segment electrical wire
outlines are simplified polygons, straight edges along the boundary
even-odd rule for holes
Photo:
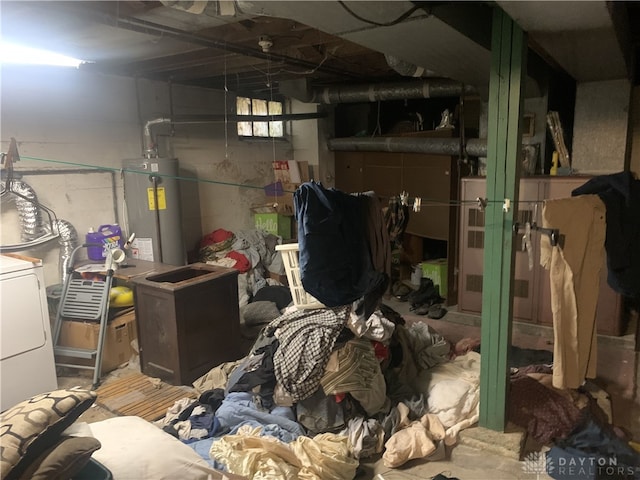
[[[302,71],[303,72],[289,70],[285,69],[281,69],[277,72],[275,73],[288,73],[302,75],[306,75],[315,73],[325,62],[329,57],[329,56],[328,52],[325,52],[325,54],[323,58],[317,66],[310,70]]]
[[[313,69],[304,71],[296,71],[284,69],[282,68],[276,71],[271,73],[270,75],[277,75],[281,73],[287,73],[299,75],[306,75],[315,73],[325,62],[329,57],[329,53],[325,53],[323,59]],[[253,69],[265,75],[269,75],[269,73],[259,68],[254,65],[250,65]],[[270,62],[270,55],[269,60]]]
[[[419,6],[415,6],[410,9],[406,12],[401,15],[396,19],[389,22],[378,22],[370,20],[360,16],[348,7],[342,0],[338,0],[338,3],[351,15],[355,18],[361,21],[372,25],[379,26],[392,26],[398,24],[404,20],[421,7]]]

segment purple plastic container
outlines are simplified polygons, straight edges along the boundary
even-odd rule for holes
[[[120,248],[124,248],[124,239],[122,235],[121,228],[117,223],[112,225],[101,225],[96,232],[89,231],[86,235],[86,243],[99,244],[103,246],[95,246],[87,247],[87,253],[90,260],[98,261],[105,260],[107,253],[107,249]]]

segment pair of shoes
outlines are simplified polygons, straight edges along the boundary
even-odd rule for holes
[[[426,315],[432,319],[440,319],[446,315],[447,311],[448,310],[441,305],[437,304],[432,305],[426,304],[418,306],[417,308],[411,308],[412,312],[417,315]]]
[[[432,305],[441,303],[445,300],[439,295],[438,289],[434,286],[433,281],[429,278],[422,278],[418,289],[410,293],[407,300],[409,301],[413,310],[417,310],[424,306],[428,307]]]

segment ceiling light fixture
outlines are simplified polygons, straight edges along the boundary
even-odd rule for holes
[[[268,53],[273,45],[273,42],[269,36],[265,35],[261,35],[259,38],[258,44],[262,49],[263,53]]]
[[[45,65],[76,67],[87,62],[60,54],[44,50],[24,46],[12,43],[0,42],[0,64]]]

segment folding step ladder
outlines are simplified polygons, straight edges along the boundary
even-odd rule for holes
[[[114,272],[111,268],[106,270],[105,280],[90,280],[79,278],[73,267],[75,254],[79,249],[96,245],[90,244],[83,244],[73,250],[70,256],[68,272],[64,282],[53,331],[53,341],[56,366],[72,368],[93,370],[93,389],[97,388],[100,383],[103,350],[108,321],[109,296]],[[72,321],[82,321],[99,322],[99,333],[96,348],[77,348],[58,345],[63,320]],[[88,365],[81,363],[63,363],[56,361],[61,356],[73,358],[93,360],[93,365]]]

